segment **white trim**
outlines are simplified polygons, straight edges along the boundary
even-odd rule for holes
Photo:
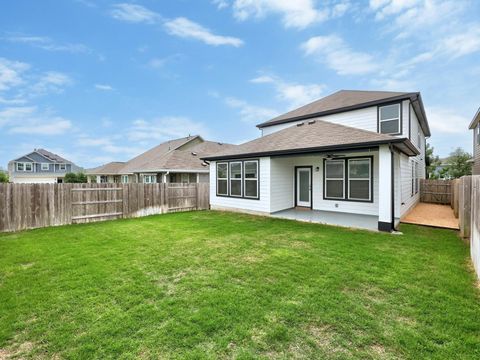
[[[15,168],[16,172],[34,172],[34,163],[32,162],[16,162]],[[19,167],[20,163],[23,167],[23,169],[19,169]],[[27,165],[30,165],[30,170],[27,170]]]
[[[325,170],[324,168],[325,174],[324,191],[324,195],[325,199],[336,199],[334,200],[342,199],[342,200],[346,198],[345,189],[345,161],[343,160],[327,159],[325,162]],[[327,186],[328,180],[331,180],[342,181],[342,197],[332,197],[327,195]],[[327,167],[328,163],[336,163],[334,162],[342,164],[343,175],[340,179],[340,177],[336,178],[330,177],[327,176]]]
[[[47,170],[48,172],[49,168],[50,163],[41,163],[41,170],[43,171]],[[46,165],[46,168],[43,167]]]
[[[209,170],[205,170],[185,169],[144,169],[140,170],[136,170],[132,173],[152,173],[150,172],[157,173],[163,172],[182,173],[209,173]]]
[[[228,162],[218,162],[217,161],[215,170],[216,172],[216,195],[223,196],[228,196],[229,194],[229,167]],[[220,193],[219,190],[218,182],[219,180],[224,181],[226,181],[227,184],[226,189],[226,193]],[[218,169],[220,165],[226,165],[226,177],[218,177]]]
[[[311,207],[312,205],[311,186],[312,188],[312,168],[308,167],[297,167],[296,170],[296,194],[297,204],[298,206]],[[304,171],[308,173],[308,201],[301,201],[300,198],[300,174],[303,170]]]
[[[156,175],[143,175],[143,183],[146,184],[151,184],[156,183],[157,177]],[[148,178],[148,182],[147,180]]]

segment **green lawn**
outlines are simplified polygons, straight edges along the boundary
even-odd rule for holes
[[[208,211],[170,214],[136,219],[52,228],[0,235],[0,357],[102,359],[113,358],[318,358],[349,359],[433,358],[442,359],[480,358],[480,292],[469,264],[468,249],[453,231],[402,225],[403,235],[393,235],[244,215]]]

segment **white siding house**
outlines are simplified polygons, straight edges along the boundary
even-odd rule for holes
[[[267,215],[389,231],[395,228],[403,217],[419,200],[419,179],[425,178],[425,139],[430,133],[419,93],[405,93],[354,91],[341,91],[259,125],[263,136],[239,146],[232,151],[204,158],[210,162],[211,205],[213,209],[241,211]],[[254,181],[257,185],[257,193],[253,188]]]

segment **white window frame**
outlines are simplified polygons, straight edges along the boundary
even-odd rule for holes
[[[243,165],[242,161],[231,161],[233,162],[229,162],[229,183],[228,181],[229,187],[229,194],[231,197],[242,198],[243,196]],[[239,181],[240,183],[240,195],[233,195],[231,192],[231,182],[234,181]],[[240,166],[240,178],[232,178],[232,173],[231,169],[233,164],[239,164]]]
[[[17,162],[16,165],[16,171],[19,172],[33,172],[34,167],[32,162]],[[27,170],[27,165],[30,166],[30,170]],[[19,165],[22,165],[22,169],[20,169]]]
[[[378,132],[384,134],[396,135],[401,134],[401,112],[402,108],[400,103],[395,103],[397,104],[390,104],[382,106],[379,107],[378,112]],[[382,109],[387,107],[391,107],[392,106],[397,106],[398,108],[398,117],[383,119],[382,118]],[[397,120],[398,121],[397,125],[398,123],[397,131],[395,132],[382,133],[382,122],[391,121],[393,120]]]
[[[216,195],[219,196],[229,196],[229,163],[227,162],[217,162],[215,172],[216,170]],[[226,176],[224,179],[223,177],[221,178],[218,177],[218,169],[219,165],[226,165]],[[218,184],[219,180],[224,181],[226,181],[227,184],[226,189],[226,193],[219,193],[219,186]]]
[[[347,176],[348,182],[347,186],[348,190],[348,194],[347,195],[349,200],[359,201],[363,201],[368,202],[372,201],[372,180],[373,182],[372,175],[372,158],[367,157],[363,158],[359,157],[361,158],[354,158],[348,159],[347,172]],[[365,181],[368,179],[366,178],[354,178],[350,177],[350,162],[353,161],[358,161],[360,160],[368,160],[369,165],[368,184],[368,191],[369,195],[368,199],[359,198],[355,198],[350,196],[350,191],[351,187],[350,185],[350,181]]]
[[[324,175],[325,173],[324,180],[325,178],[324,185],[324,197],[325,199],[334,200],[344,200],[345,198],[345,160],[327,159],[324,163]],[[333,180],[337,181],[340,180],[342,181],[342,197],[332,197],[327,195],[327,188],[328,180]],[[327,177],[327,164],[329,163],[333,163],[333,162],[342,164],[343,174],[344,175],[340,178],[341,177],[335,178]]]
[[[477,127],[476,139],[477,145],[480,145],[480,122],[477,126]]]
[[[259,165],[258,160],[245,160],[243,163],[243,167],[244,167],[242,175],[243,175],[243,193],[245,198],[254,199],[258,199],[259,195],[259,180],[258,182],[259,176]],[[245,173],[245,168],[247,163],[255,163],[256,167],[256,177],[254,178],[248,178],[244,175]],[[246,195],[246,182],[249,181],[255,181],[256,183],[256,196],[250,196]]]
[[[16,171],[19,172],[24,172],[25,170],[25,164],[22,162],[17,162],[16,165]],[[22,168],[20,170],[20,166],[21,164]]]
[[[59,164],[59,170],[62,171],[66,171],[67,167],[66,164]]]
[[[121,178],[121,182],[125,184],[129,182],[129,176],[127,175],[122,175]]]
[[[41,163],[41,170],[43,171],[47,170],[48,171],[49,169],[49,165],[51,164],[47,163]]]
[[[151,184],[156,183],[156,177],[158,176],[154,175],[144,175],[143,178],[143,183],[146,184]],[[148,182],[147,180],[148,178]]]

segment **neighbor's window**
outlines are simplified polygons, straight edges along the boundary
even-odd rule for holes
[[[217,195],[229,196],[228,195],[228,163],[217,163]]]
[[[348,159],[348,187],[349,191],[348,198],[352,200],[363,200],[367,201],[371,200],[371,158],[361,158],[357,159]]]
[[[242,162],[230,162],[230,172],[229,176],[230,182],[230,194],[231,196],[240,197],[242,196]]]
[[[42,163],[41,166],[41,170],[49,170],[49,164],[47,163]]]
[[[397,134],[401,133],[400,124],[400,104],[393,104],[389,105],[383,106],[379,108],[379,132],[385,134]]]
[[[16,164],[17,166],[17,171],[24,171],[24,163],[18,163]]]
[[[33,164],[31,163],[25,163],[25,171],[32,171],[33,169]]]
[[[66,164],[60,164],[59,167],[60,170],[66,170]]]
[[[477,127],[477,144],[480,145],[480,122],[479,125]]]
[[[122,178],[122,183],[128,183],[129,181],[128,182],[129,178],[128,175],[122,175],[121,180]]]
[[[189,183],[196,183],[197,181],[197,174],[195,173],[189,173]]]
[[[144,175],[144,183],[147,184],[156,183],[156,175]]]
[[[245,197],[254,198],[258,198],[258,161],[244,161],[244,189]]]
[[[345,196],[344,190],[345,188],[344,180],[345,174],[345,160],[325,160],[325,198],[330,199],[343,199]]]

